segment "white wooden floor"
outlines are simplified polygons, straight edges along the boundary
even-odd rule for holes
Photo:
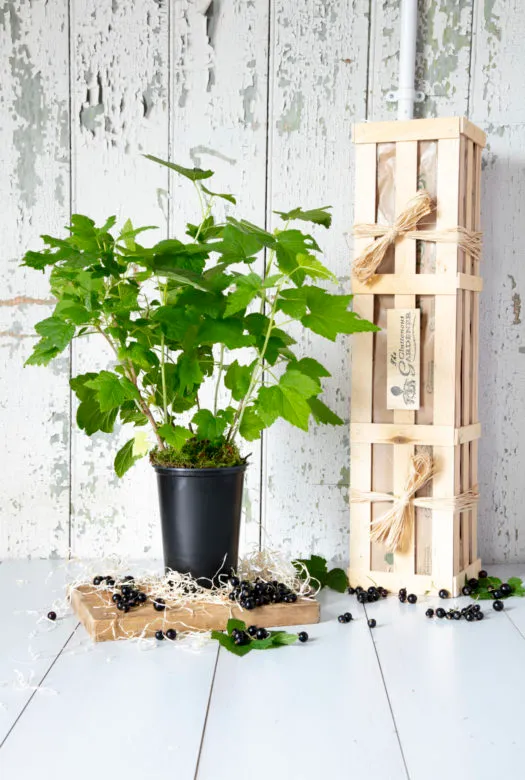
[[[496,614],[485,601],[486,620],[474,624],[425,619],[425,608],[439,604],[437,599],[420,600],[416,606],[402,605],[394,597],[363,608],[353,597],[322,593],[322,623],[309,628],[310,643],[238,658],[210,643],[197,652],[166,641],[149,651],[127,642],[92,644],[72,615],[54,623],[36,622],[62,594],[64,576],[59,562],[34,561],[29,563],[3,562],[0,566],[0,774],[2,780],[126,778],[175,776],[178,780],[229,780],[233,777],[313,780],[351,777],[357,780],[489,780],[525,777],[525,599],[510,599],[504,613]],[[490,573],[505,577],[525,575],[525,566],[489,567]],[[349,609],[356,619],[349,625],[339,625],[335,616]],[[365,615],[377,618],[377,628],[369,630]]]

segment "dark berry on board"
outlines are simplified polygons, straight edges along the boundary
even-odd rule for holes
[[[252,625],[248,627],[247,631],[250,636],[255,636],[257,632],[258,628],[254,625]]]
[[[512,594],[512,588],[508,583],[504,583],[500,586],[500,590],[503,595],[504,596],[508,596]]]
[[[472,590],[468,585],[464,585],[462,589],[462,594],[465,596],[470,596],[472,592]]]
[[[130,608],[128,604],[126,603],[125,603],[119,602],[120,605],[122,603],[121,610],[125,613],[129,612]]]
[[[498,599],[493,602],[493,609],[498,612],[503,610],[504,608],[504,602]]]
[[[434,609],[430,608],[428,609],[427,609],[425,613],[426,617],[431,618],[435,617],[434,616]]]
[[[267,638],[268,634],[267,630],[264,628],[258,628],[256,634],[256,638],[259,640],[263,640]]]
[[[501,590],[499,589],[497,589],[492,592],[492,598],[496,600],[498,600],[502,598],[503,594]]]
[[[123,579],[122,581],[125,582],[134,582],[134,576],[130,575],[126,575]]]
[[[417,595],[415,594],[409,594],[407,597],[407,601],[411,604],[415,604],[417,601]]]
[[[177,636],[177,632],[175,629],[171,628],[166,631],[166,638],[170,640],[175,640]]]
[[[356,589],[352,587],[348,587],[347,592],[350,595],[354,595],[356,593]]]
[[[234,601],[235,601],[236,597],[236,594],[232,591],[231,591],[228,596],[229,600]]]
[[[488,572],[485,570],[480,570],[478,574],[478,578],[480,579],[484,579],[488,577]]]
[[[123,596],[127,597],[131,594],[132,590],[132,588],[126,585],[125,585],[121,587],[121,591]]]
[[[376,627],[377,624],[376,619],[372,618],[368,620],[368,625],[371,629],[372,628]]]
[[[100,576],[95,576],[93,579],[93,585],[97,586],[101,584],[102,580],[102,577]]]
[[[159,641],[164,639],[164,635],[163,631],[159,630],[157,630],[155,634],[155,638]]]
[[[127,606],[123,600],[121,599],[116,602],[116,606],[118,610],[124,611],[124,607]]]
[[[253,598],[247,598],[245,601],[245,607],[247,610],[251,610],[255,608],[255,602]]]
[[[297,600],[297,594],[292,592],[290,595],[290,599],[291,603],[295,603]]]
[[[261,598],[256,598],[255,601],[255,605],[256,607],[260,607],[263,606],[263,599]],[[290,603],[290,600],[288,596],[286,599],[287,604],[288,603]]]
[[[436,616],[441,619],[445,618],[446,614],[445,608],[439,607],[436,610]]]
[[[359,603],[364,604],[367,600],[367,593],[363,591],[362,591],[357,595],[357,599]]]
[[[461,614],[458,610],[454,610],[452,614],[453,619],[456,620],[460,620],[461,618]]]
[[[115,585],[115,581],[113,578],[109,577],[105,579],[106,580],[108,587],[114,587]]]
[[[233,587],[237,587],[240,585],[240,581],[238,577],[236,576],[231,576],[230,579],[231,584]]]
[[[114,593],[112,596],[112,601],[116,603],[120,601],[122,599],[121,594],[117,593]]]
[[[307,632],[303,631],[298,633],[298,640],[303,643],[308,641],[309,637]]]
[[[144,603],[147,601],[147,597],[146,593],[142,592],[139,592],[137,595],[137,599],[140,604]]]
[[[441,599],[445,599],[449,598],[449,592],[445,589],[441,589],[438,594]]]
[[[482,620],[484,617],[484,613],[481,611],[477,611],[479,612],[474,613],[476,617],[477,620]]]
[[[47,615],[48,620],[53,621],[54,621],[57,619],[57,615],[55,611],[50,611]]]
[[[342,614],[340,614],[337,619],[339,623],[343,624],[347,622],[344,615]]]
[[[156,611],[164,611],[166,607],[165,608],[165,603],[163,599],[161,598],[156,598],[153,602],[153,606]]]
[[[478,580],[475,578],[471,578],[467,583],[470,588],[474,590],[478,587]]]
[[[347,612],[342,616],[344,617],[346,622],[350,622],[353,618],[352,614],[348,612]]]

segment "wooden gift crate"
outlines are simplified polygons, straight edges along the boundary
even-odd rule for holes
[[[424,242],[399,236],[369,282],[360,282],[353,274],[354,311],[384,328],[379,334],[362,334],[352,344],[351,437],[351,486],[361,491],[402,492],[411,456],[423,446],[433,457],[437,473],[421,494],[450,499],[478,485],[478,410],[479,294],[482,288],[478,262],[458,247],[458,243]],[[359,124],[354,128],[356,159],[355,223],[378,223],[384,160],[388,159],[393,175],[392,207],[396,217],[420,188],[429,190],[438,204],[433,216],[417,226],[440,230],[461,227],[479,231],[481,154],[486,139],[483,132],[463,117]],[[350,580],[353,585],[375,582],[392,589],[404,586],[417,593],[444,588],[457,595],[467,577],[476,576],[480,568],[477,550],[477,508],[466,511],[417,509],[409,543],[403,552],[391,553],[370,539],[371,522],[389,508],[388,503],[351,503]],[[420,309],[422,342],[421,359],[421,405],[418,411],[386,410],[386,309]],[[355,258],[373,239],[355,238]],[[425,264],[421,258],[432,252],[432,262]]]
[[[312,624],[320,621],[320,605],[316,599],[300,598],[292,604],[274,604],[256,608],[248,612],[229,602],[222,604],[196,603],[188,603],[187,607],[172,608],[168,607],[162,612],[155,611],[151,600],[127,613],[119,612],[111,599],[111,591],[104,591],[85,585],[70,589],[71,604],[80,621],[92,639],[97,642],[136,637],[153,637],[157,630],[167,631],[170,627],[182,632],[190,630],[200,631],[217,630],[225,630],[228,619],[232,617],[264,628]]]

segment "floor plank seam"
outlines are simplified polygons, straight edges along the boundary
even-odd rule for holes
[[[38,685],[32,693],[24,706],[16,718],[11,727],[0,744],[0,751],[11,734],[38,692],[38,688],[40,688],[67,646],[81,624],[77,623],[75,627],[63,645],[38,683]]]
[[[221,647],[218,647],[214,669],[210,685],[210,691],[206,711],[203,725],[201,738],[195,771],[194,780],[198,780],[199,767],[203,746],[207,724],[214,687],[215,678],[218,665],[219,655],[221,651]]]
[[[387,701],[391,716],[403,763],[407,780],[411,780],[405,756],[391,702],[382,667],[374,637],[374,629],[369,628],[370,635],[377,661]],[[365,618],[368,622],[368,613],[365,605],[362,606],[364,607]]]

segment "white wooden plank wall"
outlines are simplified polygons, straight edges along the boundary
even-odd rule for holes
[[[38,244],[38,234],[62,229],[72,208],[102,220],[110,214],[159,227],[159,239],[196,214],[191,190],[139,156],[143,151],[215,169],[221,190],[236,193],[244,217],[274,225],[273,209],[333,204],[334,228],[315,232],[344,291],[349,288],[347,231],[352,224],[353,168],[350,128],[353,121],[391,119],[396,107],[385,103],[385,94],[397,84],[399,4],[367,0],[87,0],[57,0],[53,3],[7,0],[0,4],[0,217],[2,290],[0,294],[0,425],[3,443],[0,465],[0,556],[64,556],[69,546],[81,556],[116,551],[133,556],[160,555],[155,479],[145,461],[119,482],[110,471],[113,456],[125,432],[88,439],[75,430],[68,376],[112,360],[99,342],[82,343],[48,369],[21,368],[31,346],[32,325],[51,311],[44,277],[18,269],[17,260],[25,250]],[[427,98],[417,109],[417,116],[467,114],[488,132],[483,181],[484,293],[482,299],[480,404],[485,436],[480,445],[481,504],[479,542],[485,561],[516,561],[525,559],[525,519],[522,515],[525,417],[525,339],[521,299],[525,278],[521,233],[525,165],[522,150],[525,137],[523,86],[525,15],[519,0],[421,0],[417,79]],[[333,559],[346,559],[349,443],[346,430],[313,427],[308,435],[279,423],[265,435],[262,446],[251,447],[253,464],[246,495],[244,545],[259,541],[281,545],[290,553],[320,552]],[[346,346],[301,336],[299,349],[325,361],[334,376],[327,383],[326,399],[342,417],[347,417],[349,372]]]

